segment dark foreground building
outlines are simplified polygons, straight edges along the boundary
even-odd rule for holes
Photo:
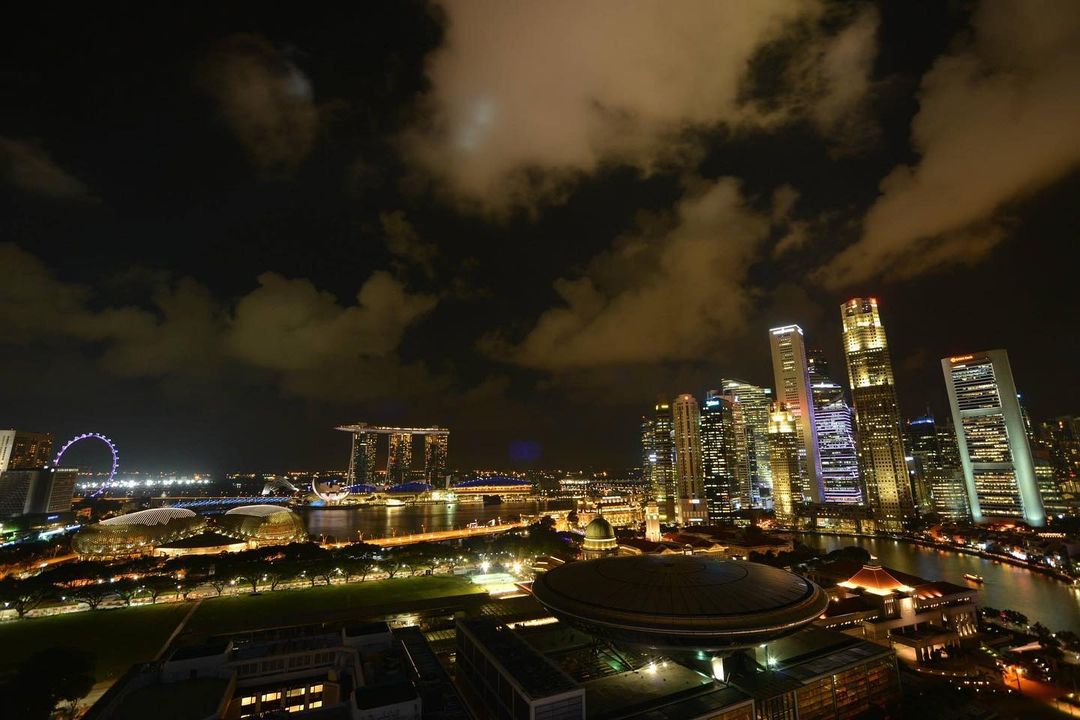
[[[663,718],[730,720],[806,720],[855,717],[876,707],[884,710],[899,701],[900,689],[895,655],[891,649],[827,629],[809,627],[828,603],[828,596],[814,584],[791,573],[757,564],[689,556],[636,556],[574,563],[551,570],[536,581],[533,594],[555,617],[510,624],[489,617],[457,621],[457,676],[466,696],[493,718],[544,720],[659,720]]]

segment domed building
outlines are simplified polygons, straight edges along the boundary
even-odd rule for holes
[[[285,507],[265,504],[236,507],[229,510],[216,519],[217,529],[225,535],[248,542],[250,546],[273,545],[307,541],[308,535],[302,519],[293,511]]]
[[[104,559],[150,553],[155,546],[188,538],[202,533],[206,526],[206,519],[185,508],[162,507],[144,510],[110,518],[82,528],[73,536],[72,545],[76,553],[85,558]]]
[[[585,527],[585,537],[582,548],[585,559],[594,559],[616,554],[618,550],[618,545],[613,527],[604,517],[597,516]]]

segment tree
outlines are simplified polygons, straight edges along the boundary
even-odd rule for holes
[[[113,593],[123,601],[126,606],[130,606],[132,600],[143,588],[138,581],[126,578],[122,578],[111,584]]]
[[[375,561],[369,557],[351,557],[345,559],[343,563],[346,577],[346,582],[350,582],[354,576],[359,576],[361,582],[365,581],[368,575],[375,566]]]
[[[276,591],[280,585],[296,578],[298,574],[298,565],[293,561],[286,559],[281,559],[269,565],[266,569],[265,576],[269,580],[271,591]]]
[[[29,612],[35,609],[53,594],[53,586],[38,577],[32,577],[24,580],[8,577],[0,581],[0,598],[5,606],[15,609],[19,618],[23,618]]]
[[[171,576],[163,575],[151,575],[143,578],[141,582],[141,590],[151,597],[152,604],[156,604],[158,597],[164,593],[175,592],[179,593],[181,583]]]
[[[48,720],[59,702],[69,703],[72,715],[77,701],[89,693],[94,684],[93,671],[94,664],[92,656],[81,650],[54,647],[36,652],[24,661],[7,683],[0,687],[0,704],[6,716],[26,720]]]
[[[115,594],[112,583],[96,582],[77,587],[70,591],[71,596],[88,605],[91,610],[95,610],[109,597]]]

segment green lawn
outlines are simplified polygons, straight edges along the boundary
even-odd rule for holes
[[[263,628],[322,622],[357,620],[373,615],[409,612],[437,605],[437,599],[469,595],[484,595],[483,590],[465,578],[439,575],[414,577],[288,590],[205,599],[184,630],[185,634],[209,635]]]
[[[14,670],[22,660],[37,651],[54,646],[67,646],[86,650],[95,656],[96,663],[95,676],[98,681],[114,680],[135,663],[152,659],[190,608],[189,604],[168,603],[154,606],[78,612],[55,616],[8,621],[0,624],[0,675]]]

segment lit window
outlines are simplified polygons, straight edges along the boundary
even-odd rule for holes
[[[312,693],[319,693],[323,691],[323,684],[318,684],[316,685],[310,686],[309,691]]]
[[[295,705],[291,705],[287,707],[288,712],[293,713],[302,711],[304,708],[303,704],[297,704]]]
[[[300,696],[304,694],[304,687],[299,687],[301,688],[297,688],[289,689],[286,694],[288,698]]]
[[[323,703],[322,702],[321,700],[317,700],[309,703],[309,709],[313,709],[321,707]]]
[[[261,696],[261,700],[264,702],[279,700],[281,696],[281,692],[274,692],[270,693],[266,693]]]
[[[241,706],[247,706],[255,703],[256,698],[253,696],[242,697]]]

